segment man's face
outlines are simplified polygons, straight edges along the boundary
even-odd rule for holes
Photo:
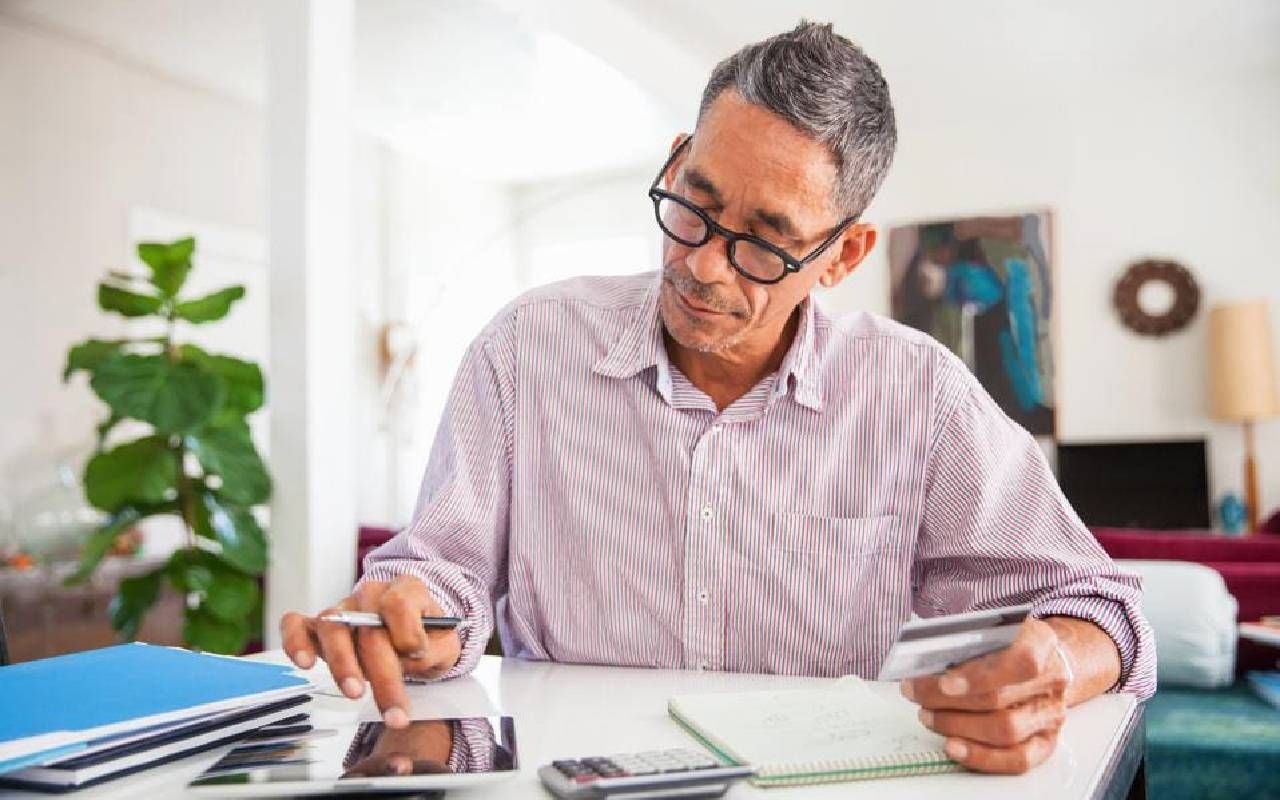
[[[837,168],[828,150],[773,113],[745,101],[731,89],[722,94],[704,114],[690,147],[673,163],[662,181],[666,188],[703,208],[722,226],[764,239],[801,259],[824,240],[844,217],[832,200],[837,178]],[[856,225],[818,258],[774,285],[761,285],[742,277],[729,262],[724,238],[715,237],[699,248],[689,248],[664,236],[663,264],[664,272],[659,304],[665,327],[676,343],[699,352],[727,354],[740,346],[770,348],[778,339],[792,312],[824,275],[829,286],[840,280],[868,251],[875,235],[866,226]]]

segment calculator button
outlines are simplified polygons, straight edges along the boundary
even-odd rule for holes
[[[561,774],[572,780],[578,780],[581,776],[588,775],[594,777],[598,777],[593,770],[579,762],[575,761],[564,761],[552,764]]]
[[[582,761],[589,768],[602,777],[610,778],[619,777],[625,773],[611,760],[607,758],[589,758]]]

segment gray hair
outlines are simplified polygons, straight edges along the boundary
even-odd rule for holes
[[[734,89],[747,101],[773,112],[830,149],[838,170],[834,201],[851,216],[861,214],[877,192],[892,161],[897,139],[895,120],[887,84],[877,64],[852,42],[834,32],[831,25],[802,21],[795,29],[746,46],[716,65],[702,94],[698,120],[726,89]]]

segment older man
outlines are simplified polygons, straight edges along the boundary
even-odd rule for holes
[[[1067,706],[1108,690],[1149,694],[1154,687],[1154,647],[1139,609],[1140,583],[1108,560],[1061,495],[1034,440],[1004,415],[959,361],[928,337],[867,313],[832,319],[809,298],[815,285],[835,286],[861,263],[876,243],[876,229],[859,221],[891,163],[897,135],[887,87],[875,62],[828,26],[808,24],[745,48],[717,65],[704,92],[695,131],[678,137],[650,192],[665,240],[661,273],[622,278],[582,278],[533,291],[507,306],[472,344],[459,371],[426,473],[413,525],[368,558],[366,578],[337,608],[379,611],[387,627],[358,632],[291,613],[282,623],[286,650],[304,668],[320,655],[349,696],[360,696],[367,678],[388,725],[406,725],[403,676],[452,677],[472,670],[496,624],[507,655],[571,662],[817,675],[874,674],[912,611],[926,617],[1017,603],[1033,603],[1033,616],[1011,647],[936,676],[903,683],[926,725],[946,736],[951,756],[977,770],[1020,773],[1050,755]],[[473,621],[464,632],[424,632],[418,615],[444,612]]]

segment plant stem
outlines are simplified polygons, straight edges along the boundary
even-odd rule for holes
[[[196,549],[195,528],[195,497],[192,490],[191,478],[186,472],[186,456],[187,450],[184,440],[180,437],[173,447],[177,465],[177,485],[179,510],[186,534],[188,548]],[[178,360],[178,350],[173,340],[176,324],[176,316],[171,305],[166,315],[167,327],[162,341],[166,357],[175,362]]]
[[[187,537],[187,544],[189,548],[196,548],[195,531],[195,498],[192,488],[191,478],[185,473],[186,451],[186,445],[180,441],[175,450],[175,457],[177,461],[177,482],[178,498],[180,515],[183,521]]]

